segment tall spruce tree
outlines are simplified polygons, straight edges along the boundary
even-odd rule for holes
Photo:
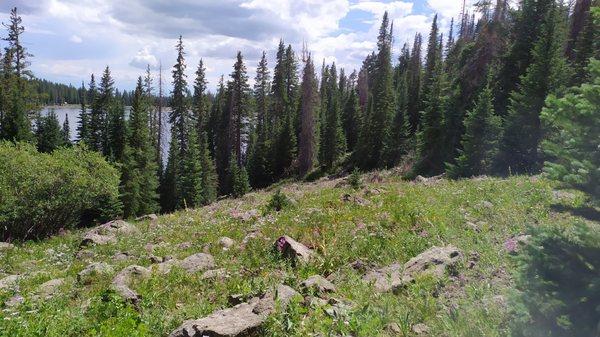
[[[553,4],[547,12],[542,24],[542,28],[538,39],[534,45],[531,64],[520,81],[519,89],[511,94],[509,111],[504,123],[504,134],[501,142],[499,155],[497,160],[498,168],[501,173],[536,173],[541,169],[542,159],[538,150],[542,135],[542,131],[540,123],[540,113],[547,95],[554,92],[566,82],[564,65],[565,65],[561,47],[563,42],[560,36],[561,30],[559,24],[561,15],[558,6]]]
[[[105,134],[105,147],[104,145],[106,155],[109,160],[119,163],[125,163],[125,148],[129,130],[125,116],[125,107],[122,99],[113,99],[108,107],[107,124]]]
[[[249,116],[250,92],[250,88],[248,82],[248,77],[242,54],[238,51],[236,63],[234,65],[234,69],[231,75],[230,89],[230,96],[229,115],[230,119],[229,130],[232,143],[231,150],[236,160],[238,167],[244,166],[243,156],[244,144],[249,134],[247,120]]]
[[[82,80],[81,88],[79,89],[80,109],[78,122],[77,129],[77,140],[82,143],[88,144],[90,142],[89,123],[89,115],[87,107],[87,90],[85,89],[85,85]]]
[[[379,33],[377,47],[378,45],[377,63],[372,94],[373,109],[371,113],[366,116],[365,123],[362,133],[358,151],[358,164],[365,169],[371,169],[384,164],[384,143],[389,131],[390,122],[392,118],[394,108],[393,75],[391,61],[391,55],[392,33],[387,11],[384,15]]]
[[[37,141],[37,148],[39,152],[49,153],[64,145],[64,140],[60,124],[57,115],[53,109],[48,112],[47,115],[38,117],[36,124],[36,130],[35,134]]]
[[[305,61],[303,72],[301,88],[300,131],[300,135],[298,140],[299,154],[299,175],[303,176],[309,173],[314,168],[317,152],[317,130],[316,126],[318,115],[319,98],[318,85],[314,65],[310,54]]]
[[[416,34],[414,40],[410,57],[407,78],[408,101],[407,106],[408,117],[411,135],[415,135],[418,130],[420,122],[421,95],[422,85],[422,59],[421,55],[422,45],[422,37],[420,34]]]
[[[70,134],[70,125],[68,117],[68,114],[65,114],[65,119],[62,126],[61,133],[63,141],[63,145],[66,146],[71,145]]]
[[[498,144],[501,134],[501,121],[500,117],[495,115],[493,107],[493,97],[489,84],[480,94],[474,108],[467,115],[465,122],[466,133],[463,136],[461,144],[462,146],[455,164],[448,164],[447,169],[448,175],[453,178],[464,177],[468,177],[491,173],[492,165],[498,150]]]
[[[124,217],[133,217],[156,212],[158,207],[158,185],[157,166],[154,149],[151,143],[149,127],[149,121],[151,105],[147,98],[147,94],[142,82],[142,78],[139,77],[133,98],[131,110],[129,118],[130,132],[127,138],[123,167],[122,182],[122,199],[124,207]]]
[[[341,110],[340,103],[341,99],[337,79],[337,70],[334,62],[331,66],[327,84],[326,95],[327,104],[325,112],[324,123],[322,126],[323,130],[323,136],[320,147],[321,155],[319,159],[321,165],[326,171],[331,170],[344,153],[346,149],[346,145],[345,138],[341,124]]]

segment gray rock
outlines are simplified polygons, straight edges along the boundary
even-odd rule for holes
[[[114,254],[112,258],[113,258],[114,261],[124,261],[129,259],[130,257],[131,256],[127,253],[123,252],[118,252]]]
[[[116,243],[117,239],[117,235],[131,235],[139,233],[139,230],[134,226],[129,223],[122,220],[115,220],[96,227],[86,232],[80,245],[80,246],[95,245],[104,245]]]
[[[228,237],[221,237],[219,240],[219,244],[222,248],[226,250],[231,248],[235,245],[235,241],[232,239]]]
[[[413,332],[418,335],[423,335],[428,333],[429,331],[429,327],[426,325],[422,323],[417,323],[419,324],[415,324],[412,328]]]
[[[402,332],[401,328],[398,323],[393,322],[386,325],[386,331],[393,335],[400,335]]]
[[[139,280],[144,279],[149,277],[151,273],[149,269],[136,265],[132,265],[125,268],[120,272],[116,275],[112,282],[112,288],[127,301],[135,305],[139,304],[140,297],[137,293],[130,288],[130,284],[135,280]]]
[[[178,243],[177,248],[183,250],[188,249],[192,247],[192,243],[190,242],[184,242],[179,244]]]
[[[7,242],[0,242],[0,252],[4,251],[8,251],[13,249],[16,247],[12,244]]]
[[[18,306],[24,303],[25,302],[25,298],[19,294],[15,294],[15,295],[11,297],[7,300],[5,301],[4,306],[8,308],[13,308]]]
[[[81,250],[76,253],[75,257],[80,260],[89,259],[90,259],[94,258],[96,254],[93,252],[89,250]]]
[[[310,261],[313,257],[313,251],[308,248],[307,247],[288,236],[282,236],[276,240],[275,249],[281,253],[285,258],[289,258],[294,262],[298,262],[306,263]]]
[[[19,275],[10,275],[1,279],[0,280],[0,290],[18,289],[18,282],[21,276]]]
[[[155,214],[149,214],[137,218],[134,220],[138,221],[151,220],[149,221],[154,222],[158,220],[158,216]]]
[[[213,268],[215,265],[213,256],[209,254],[203,253],[199,253],[189,256],[177,264],[177,265],[185,270],[189,273],[195,273],[199,271],[202,271]]]
[[[113,244],[117,241],[115,237],[111,235],[102,235],[95,232],[87,232],[84,236],[81,243],[80,242],[80,246],[97,245],[102,245]]]
[[[319,293],[324,293],[335,292],[336,290],[335,286],[331,282],[319,275],[313,275],[301,283],[302,287],[307,290],[312,291]]]
[[[221,268],[220,269],[208,270],[203,273],[200,278],[203,280],[212,279],[223,279],[228,277],[227,269]]]
[[[460,259],[462,255],[458,249],[452,246],[444,247],[433,247],[406,262],[403,266],[397,263],[391,265],[377,270],[370,271],[363,277],[363,281],[373,283],[374,287],[377,292],[385,292],[393,290],[413,281],[416,276],[427,274],[436,277],[442,277],[447,268],[454,266]]]
[[[77,278],[78,282],[85,284],[89,284],[92,278],[97,275],[108,274],[113,272],[113,267],[107,263],[101,262],[94,262],[89,265],[77,274]]]
[[[57,294],[61,286],[63,286],[65,282],[64,279],[61,278],[57,279],[50,280],[46,282],[39,286],[38,291],[39,296],[44,299],[47,299],[52,297]]]

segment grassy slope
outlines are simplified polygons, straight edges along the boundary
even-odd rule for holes
[[[97,255],[92,261],[105,261],[116,266],[115,272],[131,264],[150,265],[146,244],[154,243],[154,255],[183,258],[209,247],[218,267],[226,268],[231,276],[224,281],[201,281],[199,275],[188,275],[176,269],[166,276],[156,275],[135,285],[135,289],[143,298],[139,313],[108,290],[113,274],[97,278],[90,286],[77,285],[76,274],[89,263],[75,258],[82,230],[38,242],[28,242],[8,253],[0,253],[0,272],[7,274],[25,274],[19,285],[26,304],[14,309],[4,308],[0,313],[0,336],[165,336],[186,319],[202,317],[219,308],[227,307],[227,297],[232,294],[254,295],[275,284],[283,282],[297,289],[300,282],[311,274],[331,275],[338,289],[334,297],[351,301],[355,306],[346,316],[335,319],[326,314],[323,308],[306,308],[298,303],[272,316],[266,324],[264,335],[275,336],[343,335],[364,336],[387,335],[386,324],[396,322],[404,332],[399,335],[411,335],[411,325],[423,322],[429,326],[431,336],[505,336],[508,318],[506,299],[510,287],[511,257],[502,246],[505,240],[526,230],[525,226],[560,221],[569,223],[569,216],[552,213],[549,206],[553,203],[552,183],[543,179],[517,177],[506,180],[492,179],[441,182],[430,186],[408,182],[383,173],[384,181],[356,191],[348,187],[335,187],[336,181],[285,185],[283,191],[297,202],[293,207],[246,222],[231,217],[232,210],[264,209],[272,192],[267,191],[250,194],[239,200],[224,200],[208,207],[159,217],[159,227],[150,230],[148,222],[135,223],[143,231],[140,236],[122,238],[116,245],[89,248]],[[356,259],[379,266],[406,261],[431,246],[453,244],[466,254],[457,277],[448,277],[440,281],[422,278],[397,294],[377,294],[360,281],[360,274],[347,265]],[[285,233],[318,251],[323,258],[312,264],[294,269],[272,253],[272,242]],[[31,296],[40,284],[54,278],[66,278],[66,283],[59,295],[44,301],[31,300]],[[229,236],[239,243],[251,228],[260,229],[261,235],[241,251],[238,247],[225,252],[216,244],[220,236]],[[367,206],[340,200],[346,192],[371,201]],[[117,252],[127,252],[132,255],[127,261],[113,261],[112,256]],[[474,268],[466,268],[472,251],[480,257]],[[477,233],[465,223],[469,220],[479,223],[481,231]],[[0,292],[0,303],[12,296],[14,292]],[[381,194],[369,194],[364,191],[378,188]],[[574,205],[582,202],[582,196],[568,202]],[[191,248],[179,247],[181,242],[191,242]]]

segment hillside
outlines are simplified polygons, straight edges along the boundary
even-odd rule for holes
[[[254,332],[266,336],[408,336],[419,334],[437,336],[507,336],[508,307],[514,261],[511,256],[518,253],[520,242],[525,241],[526,226],[548,223],[569,223],[573,216],[551,212],[551,205],[560,202],[575,207],[583,202],[583,195],[554,192],[555,183],[537,177],[487,178],[457,181],[426,179],[412,182],[404,181],[391,171],[363,175],[364,187],[354,190],[342,179],[282,185],[282,192],[292,199],[292,204],[279,212],[269,211],[266,206],[274,193],[272,189],[248,194],[240,199],[226,199],[206,207],[124,224],[119,222],[112,227],[67,232],[45,240],[0,248],[0,336],[167,336],[186,336],[179,328],[185,320],[203,318],[218,310],[246,302],[220,316],[228,330],[236,327],[226,320],[229,314],[242,315],[236,322],[259,326]],[[407,273],[405,263],[434,246],[450,248],[450,257],[430,256],[430,269],[441,273]],[[313,251],[300,251],[295,259],[285,259],[274,247],[276,240],[285,234]],[[390,278],[379,278],[374,285],[378,269],[396,264]],[[316,278],[307,284],[301,283],[313,275],[321,275],[330,282]],[[279,285],[276,302],[266,302]],[[292,289],[302,294],[288,299],[283,292],[293,293]],[[265,303],[271,306],[257,312]],[[307,253],[312,257],[302,262]]]

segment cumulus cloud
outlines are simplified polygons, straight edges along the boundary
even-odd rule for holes
[[[69,40],[74,43],[77,43],[78,44],[83,42],[83,40],[80,36],[76,35],[72,35]]]
[[[149,47],[145,47],[140,50],[137,53],[130,62],[129,64],[134,67],[142,69],[146,69],[148,65],[153,69],[158,69],[159,65],[159,62],[156,56],[152,54]]]

